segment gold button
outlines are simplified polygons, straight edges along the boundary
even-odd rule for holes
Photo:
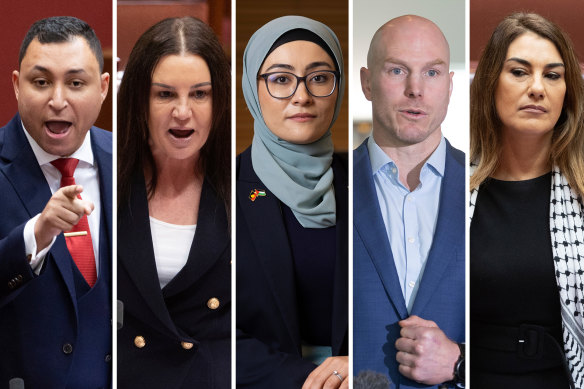
[[[144,337],[140,336],[136,336],[134,340],[134,342],[135,346],[139,348],[143,348],[146,344]]]
[[[183,342],[185,341],[181,342],[181,346],[184,348],[182,349],[189,350],[193,348],[193,343],[189,342]]]
[[[207,303],[208,308],[214,310],[218,308],[220,304],[219,300],[217,298],[213,297],[214,298],[209,299]]]

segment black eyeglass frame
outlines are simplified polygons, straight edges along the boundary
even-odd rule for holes
[[[296,92],[300,83],[300,82],[304,82],[307,92],[312,96],[316,98],[323,97],[328,97],[332,95],[337,87],[340,76],[340,72],[331,70],[320,70],[318,71],[311,72],[303,76],[298,76],[293,73],[280,71],[261,74],[257,76],[264,79],[266,86],[266,88],[271,97],[278,99],[287,99],[293,96]],[[288,74],[294,76],[296,79],[296,86],[293,92],[289,95],[285,97],[277,97],[272,94],[268,85],[268,77],[274,74]],[[329,94],[322,96],[318,96],[313,94],[308,87],[305,80],[315,73],[330,73],[334,75],[334,85]]]

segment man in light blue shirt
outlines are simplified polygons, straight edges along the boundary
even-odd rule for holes
[[[417,16],[407,15],[389,21],[374,34],[367,58],[367,68],[361,68],[361,85],[366,98],[372,102],[373,116],[373,134],[354,153],[354,371],[371,370],[387,374],[398,388],[463,384],[464,302],[464,182],[464,154],[452,147],[442,135],[441,124],[445,118],[452,89],[452,74],[449,70],[449,46],[440,29],[431,21]]]

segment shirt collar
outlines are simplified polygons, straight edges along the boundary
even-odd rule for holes
[[[442,177],[444,176],[445,165],[446,155],[446,141],[444,137],[445,136],[441,136],[441,140],[438,146],[426,162],[425,166],[432,167],[434,171]]]
[[[384,166],[388,164],[395,165],[395,163],[376,143],[371,135],[368,140],[367,146],[369,153],[371,167],[374,175]],[[438,146],[430,156],[424,165],[432,168],[434,172],[442,177],[444,176],[446,153],[446,142],[444,136],[442,136]]]
[[[384,166],[388,164],[395,165],[394,161],[380,148],[374,140],[372,134],[368,140],[367,146],[369,152],[370,162],[373,174],[374,175]]]
[[[61,158],[60,156],[53,155],[42,149],[25,128],[23,123],[21,122],[24,133],[28,140],[39,165],[40,166],[46,165],[55,160]],[[71,155],[68,157],[75,158],[88,164],[93,166],[94,160],[91,146],[90,131],[88,131],[81,146]]]

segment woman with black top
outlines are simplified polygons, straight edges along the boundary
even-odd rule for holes
[[[254,119],[254,136],[252,145],[237,158],[237,243],[236,247],[237,323],[237,388],[295,389],[305,388],[348,388],[348,279],[347,161],[334,153],[330,129],[338,114],[343,92],[343,61],[339,41],[328,27],[314,20],[297,16],[286,16],[272,21],[260,28],[251,38],[245,51],[243,63],[243,92],[249,109]],[[322,356],[320,362],[315,354]]]
[[[583,83],[579,65],[570,40],[556,25],[536,14],[517,13],[507,17],[497,26],[482,55],[471,88],[471,181],[470,278],[471,292],[470,308],[471,388],[583,388],[584,323],[583,314],[584,219],[582,197],[584,190],[584,133],[582,126]]]
[[[149,28],[138,40],[131,53],[118,94],[118,264],[117,283],[118,298],[123,304],[123,322],[117,337],[118,364],[117,381],[119,388],[178,388],[226,389],[231,387],[231,251],[229,221],[230,185],[230,67],[221,45],[210,27],[195,17],[168,18]]]

